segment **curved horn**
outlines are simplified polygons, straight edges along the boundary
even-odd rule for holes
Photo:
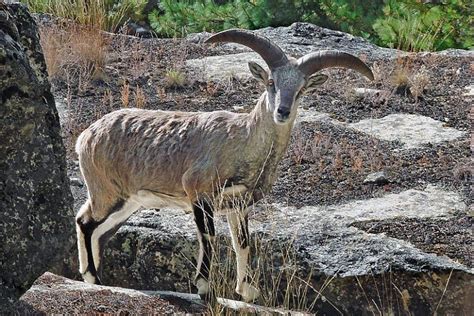
[[[287,64],[288,63],[288,59],[284,52],[275,44],[265,37],[259,36],[245,30],[231,29],[215,34],[205,41],[205,43],[228,42],[233,42],[247,46],[259,54],[264,60],[271,70]]]
[[[322,51],[308,54],[298,59],[298,67],[307,77],[314,73],[322,69],[330,67],[340,67],[347,68],[355,70],[364,75],[371,80],[374,80],[374,76],[370,68],[362,61],[358,58],[350,54],[340,51]]]

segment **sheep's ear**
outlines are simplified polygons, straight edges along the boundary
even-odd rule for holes
[[[268,81],[268,74],[265,70],[265,69],[261,67],[261,66],[254,62],[249,62],[248,64],[250,72],[252,73],[253,77],[254,77],[259,81],[265,84],[266,85]]]
[[[318,86],[324,83],[328,78],[329,77],[323,74],[313,74],[315,75],[311,75],[308,79],[305,87],[305,91],[306,93],[311,92],[311,91],[316,89],[317,87]]]

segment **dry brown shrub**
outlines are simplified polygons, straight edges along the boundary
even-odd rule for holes
[[[134,92],[135,106],[138,108],[144,108],[146,104],[146,96],[142,88],[141,88],[137,85],[135,90]]]
[[[410,91],[415,98],[417,99],[421,97],[424,93],[427,87],[430,83],[430,78],[427,70],[426,67],[422,66],[410,79]]]
[[[164,87],[158,86],[156,88],[157,96],[158,96],[160,100],[165,100],[167,96],[166,89]]]
[[[84,82],[92,79],[96,79],[102,76],[106,62],[106,54],[108,47],[108,43],[98,29],[76,25],[71,23],[67,23],[60,25],[54,25],[44,26],[40,28],[41,43],[45,57],[50,79],[65,79],[67,75],[73,74],[71,79],[76,82],[80,80]]]
[[[121,88],[121,99],[122,105],[123,107],[127,107],[129,106],[130,94],[130,87],[128,82],[124,82],[124,83]]]

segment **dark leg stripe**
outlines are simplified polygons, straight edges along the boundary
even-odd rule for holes
[[[95,279],[96,280],[96,284],[100,284],[94,262],[93,257],[91,238],[94,230],[98,227],[97,223],[93,222],[89,222],[85,224],[81,223],[78,222],[79,225],[84,235],[85,245],[87,253],[87,257],[88,263],[85,273],[90,272]]]
[[[215,236],[215,228],[213,218],[213,209],[211,205],[205,200],[201,200],[193,206],[193,210],[195,218],[196,223],[200,232],[203,234],[207,233],[211,236]]]
[[[249,237],[248,220],[248,216],[245,216],[243,220],[240,221],[240,223],[238,233],[238,239],[240,247],[244,249],[248,247],[249,245]]]
[[[87,253],[88,265],[85,271],[90,272],[95,279],[97,284],[101,284],[97,269],[95,267],[93,256],[92,247],[92,243],[91,238],[94,231],[98,226],[105,222],[110,215],[120,210],[124,206],[125,200],[119,199],[111,208],[108,216],[98,222],[92,221],[85,223],[84,224],[81,218],[77,218],[77,223],[84,235],[86,249]],[[103,249],[103,245],[108,239],[103,240],[102,235],[99,239],[99,255],[102,256]],[[118,228],[114,227],[111,231],[114,230],[110,237]],[[103,235],[108,235],[107,233]]]
[[[213,210],[211,205],[207,201],[203,200],[193,206],[193,210],[195,218],[196,223],[198,228],[199,234],[198,238],[200,238],[203,255],[201,262],[197,262],[198,275],[196,276],[197,278],[202,277],[207,280],[209,277],[209,273],[210,263],[212,259],[212,248],[211,244],[204,234],[208,234],[210,236],[215,236],[215,228],[213,218]]]

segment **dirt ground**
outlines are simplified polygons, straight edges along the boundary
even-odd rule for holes
[[[301,123],[294,131],[289,150],[279,167],[279,177],[269,200],[296,206],[340,203],[355,199],[365,199],[412,188],[423,188],[430,183],[461,192],[467,205],[472,207],[472,163],[469,136],[454,141],[408,151],[393,151],[401,145],[396,142],[381,141],[364,134],[323,122]],[[158,39],[144,40],[122,36],[106,37],[106,61],[100,72],[82,80],[59,75],[52,78],[54,94],[69,113],[63,126],[71,176],[77,176],[76,158],[73,149],[74,140],[84,128],[106,113],[126,106],[179,111],[209,111],[222,109],[247,112],[252,108],[263,89],[254,80],[246,81],[231,79],[225,82],[207,82],[202,74],[189,72],[184,66],[187,59],[218,54],[220,47],[212,48],[176,39]],[[331,77],[314,95],[307,97],[307,107],[330,114],[332,118],[346,122],[354,122],[364,118],[378,118],[394,113],[411,113],[424,115],[445,122],[446,126],[469,131],[472,125],[471,103],[463,94],[474,72],[474,60],[430,54],[389,61],[379,61],[373,66],[376,76],[376,83],[370,83],[355,74],[339,70],[324,71]],[[472,242],[473,217],[466,213],[449,220],[414,220],[371,222],[357,225],[369,232],[384,232],[390,236],[407,240],[430,252],[446,255],[471,267],[473,263],[469,249]],[[389,182],[383,185],[363,184],[363,180],[370,173],[385,170]],[[378,88],[384,92],[371,97],[358,97],[351,92],[353,87]]]

